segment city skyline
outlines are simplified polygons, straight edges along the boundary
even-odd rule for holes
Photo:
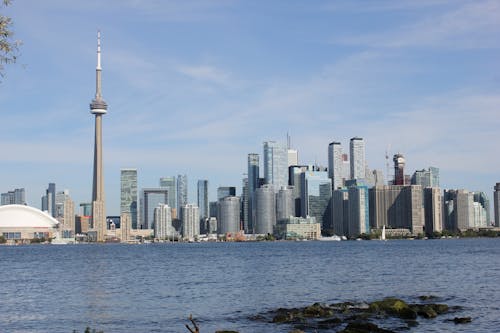
[[[494,138],[499,124],[498,57],[500,42],[495,38],[500,30],[500,5],[494,1],[463,2],[431,1],[394,3],[382,1],[368,4],[359,2],[320,2],[313,4],[294,2],[284,9],[275,2],[259,7],[236,2],[146,3],[136,7],[133,2],[102,4],[78,2],[71,3],[26,1],[13,3],[5,12],[14,19],[15,36],[24,42],[18,64],[7,67],[0,89],[3,122],[0,126],[3,176],[0,181],[1,192],[25,187],[28,204],[37,207],[48,183],[56,183],[59,189],[69,189],[75,203],[90,202],[92,189],[92,124],[85,106],[92,91],[96,28],[101,28],[105,54],[103,92],[111,106],[103,125],[104,174],[108,215],[117,215],[120,208],[120,169],[137,168],[139,188],[156,187],[160,177],[184,174],[188,176],[189,203],[196,203],[196,183],[198,179],[209,179],[211,201],[218,186],[235,186],[241,195],[241,177],[247,170],[247,153],[258,152],[262,157],[262,142],[267,141],[285,142],[287,131],[292,135],[292,148],[298,150],[300,164],[328,165],[327,143],[339,140],[347,153],[348,139],[357,136],[365,138],[366,160],[371,169],[385,170],[385,151],[390,147],[389,155],[399,152],[405,156],[407,173],[433,166],[440,167],[441,187],[483,191],[492,199],[493,187],[500,177],[497,167],[500,163]],[[116,11],[122,11],[122,19],[112,17]],[[382,24],[377,17],[387,19]]]

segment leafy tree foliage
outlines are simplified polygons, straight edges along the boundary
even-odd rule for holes
[[[0,76],[3,77],[5,73],[4,70],[4,65],[7,64],[15,63],[17,59],[18,53],[18,49],[20,42],[13,39],[12,23],[12,19],[10,17],[3,15],[0,11]],[[1,0],[0,6],[0,10],[2,10],[11,4],[11,0]]]

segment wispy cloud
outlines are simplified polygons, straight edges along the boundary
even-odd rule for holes
[[[178,66],[177,69],[178,72],[196,80],[205,81],[211,82],[219,84],[230,84],[230,74],[224,71],[213,66],[205,65],[200,65],[198,66]]]

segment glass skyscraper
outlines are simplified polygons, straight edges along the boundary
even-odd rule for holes
[[[142,190],[141,197],[141,210],[142,214],[141,218],[142,222],[141,225],[141,229],[154,229],[154,209],[160,205],[158,204],[166,204],[168,201],[168,190],[163,188],[146,188]]]
[[[329,144],[328,151],[328,176],[332,181],[333,189],[340,189],[343,185],[343,177],[342,172],[343,166],[342,145],[338,142],[333,142]]]
[[[332,195],[332,190],[331,179],[328,178],[328,173],[325,171],[307,171],[302,174],[302,189],[301,187],[302,193],[302,217],[307,217],[312,216],[316,218],[317,223],[321,223],[322,229],[331,228],[331,208],[330,204]]]
[[[159,186],[162,188],[166,188],[168,191],[168,204],[170,208],[176,208],[177,206],[176,185],[176,178],[175,176],[172,176],[168,177],[161,177],[159,182]]]
[[[248,223],[245,227],[245,232],[249,233],[253,233],[255,228],[255,191],[259,186],[259,155],[252,153],[248,155],[248,183],[247,187],[248,211],[248,218],[247,216]]]
[[[197,187],[197,203],[198,203],[200,219],[205,219],[209,217],[209,212],[208,191],[208,180],[198,180]]]
[[[187,206],[188,192],[188,184],[187,175],[178,175],[177,180],[177,211],[179,214],[181,207]]]
[[[120,193],[120,215],[124,213],[129,213],[131,220],[131,225],[133,229],[137,229],[137,203],[138,199],[137,186],[137,169],[121,169],[120,180],[120,184],[121,188]]]
[[[283,145],[274,141],[268,141],[264,143],[264,176],[266,184],[274,184],[276,189],[288,185],[288,149]]]

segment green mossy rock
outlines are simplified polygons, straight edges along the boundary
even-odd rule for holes
[[[323,305],[319,303],[314,303],[314,304],[305,308],[304,307],[303,313],[304,317],[308,317],[325,318],[333,316],[334,312],[333,311],[330,307]]]
[[[394,333],[394,331],[384,329],[379,327],[375,324],[368,322],[356,322],[354,323],[349,323],[344,330],[340,331],[340,333]]]
[[[399,317],[403,319],[415,319],[417,316],[416,312],[412,309],[410,307],[407,303],[402,300],[395,298],[386,298],[381,301],[376,301],[369,304],[369,311],[374,312],[383,312]]]

